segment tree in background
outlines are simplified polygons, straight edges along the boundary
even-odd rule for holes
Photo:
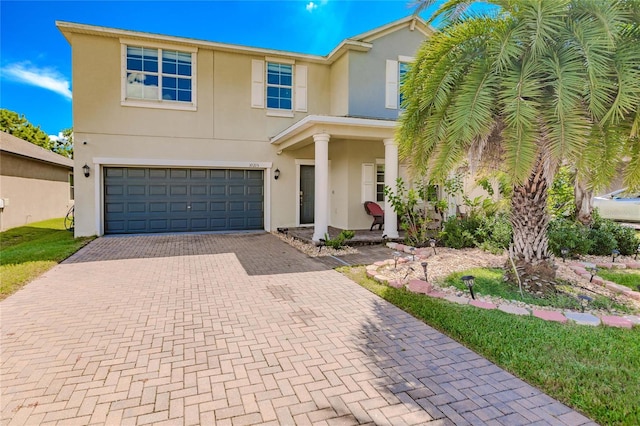
[[[51,139],[48,134],[41,130],[40,126],[35,126],[28,121],[25,116],[6,109],[0,109],[0,131],[2,131],[56,153],[69,158],[73,158],[73,129],[69,128],[61,131],[62,138]]]
[[[441,183],[467,157],[477,160],[491,158],[511,177],[514,187],[511,203],[512,242],[509,252],[515,262],[518,276],[531,291],[553,291],[555,271],[548,245],[547,231],[549,216],[546,208],[548,189],[562,161],[588,168],[591,182],[606,181],[608,171],[603,169],[617,159],[615,153],[631,159],[623,176],[628,186],[640,186],[640,51],[638,44],[640,0],[497,0],[484,2],[497,7],[490,13],[472,15],[465,13],[473,1],[449,0],[433,15],[444,19],[445,25],[422,45],[401,89],[405,102],[398,135],[401,156],[408,161],[414,172]],[[434,0],[423,0],[418,11],[433,4]],[[627,137],[619,137],[625,130]]]
[[[25,116],[6,109],[0,109],[0,130],[44,148],[48,150],[52,150],[52,143],[48,136],[39,126],[35,126],[28,121]]]
[[[52,141],[53,146],[51,150],[61,155],[69,158],[73,158],[73,128],[68,128],[61,131],[58,138]]]

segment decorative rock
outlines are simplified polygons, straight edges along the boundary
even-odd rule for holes
[[[612,263],[612,268],[619,269],[626,269],[627,267],[628,266],[624,263]]]
[[[604,279],[598,276],[594,276],[592,280],[590,281],[594,284],[600,285],[604,285]]]
[[[386,276],[380,275],[375,275],[373,279],[382,284],[386,284],[388,282],[388,278]]]
[[[387,241],[386,246],[389,248],[393,250],[395,250],[397,247],[398,243],[394,242],[388,242]]]
[[[375,269],[371,270],[367,269],[366,274],[368,277],[372,278],[376,279],[375,278],[377,274],[377,270]]]
[[[503,304],[498,306],[498,309],[502,311],[511,314],[520,315],[527,316],[525,315],[530,315],[530,313],[527,309],[512,305],[507,304]]]
[[[625,293],[627,296],[636,300],[640,301],[640,292],[634,291],[630,291]]]
[[[498,308],[495,304],[478,300],[473,300],[468,303],[471,305],[479,308],[491,310]]]
[[[587,262],[581,262],[581,263],[585,269],[588,268],[592,268],[596,267],[596,265],[595,263]]]
[[[576,274],[581,275],[587,274],[590,275],[589,273],[584,267],[580,266],[574,266],[576,267],[571,267],[571,268]]]
[[[416,250],[416,254],[422,256],[429,257],[432,253],[433,252],[432,249],[426,248],[419,248],[417,249]]]
[[[404,253],[411,254],[412,251],[410,250],[413,248],[415,251],[415,248],[411,247],[412,246],[405,246],[403,250]]]
[[[640,262],[634,261],[630,261],[626,262],[626,268],[636,269],[640,269]]]
[[[626,316],[623,317],[623,318],[630,321],[631,322],[636,325],[640,325],[640,316],[628,315]]]
[[[400,252],[404,251],[404,248],[407,247],[403,244],[397,243],[396,247],[395,248],[396,251],[400,251]]]
[[[614,327],[618,327],[631,329],[633,327],[633,323],[627,319],[621,317],[613,316],[602,316],[601,319],[603,324]]]
[[[613,263],[609,262],[599,262],[601,263],[596,263],[596,266],[599,268],[607,268],[609,269],[613,267]]]
[[[445,296],[444,299],[454,303],[465,305],[469,303],[469,299],[465,297],[464,297],[449,295],[450,296]]]
[[[402,282],[394,280],[389,280],[387,284],[392,287],[397,288],[403,288],[404,286],[404,284]]]
[[[384,266],[386,263],[386,261],[378,261],[373,264],[374,267]]]
[[[533,310],[532,314],[536,317],[547,321],[551,321],[563,323],[567,323],[567,319],[562,313],[555,311],[551,311]]]
[[[581,277],[586,279],[589,280],[591,279],[591,274],[587,272],[587,273],[578,274],[581,276]]]
[[[626,287],[610,281],[603,281],[603,285],[608,289],[616,293],[630,292],[629,291],[630,289]]]
[[[573,321],[577,324],[581,325],[585,325],[598,326],[600,323],[600,319],[597,317],[589,313],[583,313],[567,311],[563,313],[569,320]]]
[[[445,293],[435,291],[427,294],[427,295],[431,297],[443,299],[444,298],[448,295]],[[639,320],[640,322],[640,317]]]
[[[426,294],[433,290],[433,286],[429,283],[421,280],[411,280],[408,285],[408,288],[410,292]]]

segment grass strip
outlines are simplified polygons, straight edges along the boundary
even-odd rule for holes
[[[345,267],[338,270],[367,289],[421,320],[546,393],[590,417],[601,424],[614,425],[640,425],[640,405],[637,400],[640,393],[640,381],[637,376],[640,371],[640,327],[631,330],[608,327],[595,327],[547,322],[534,317],[523,317],[509,314],[496,310],[485,310],[456,304],[380,284],[368,278],[363,267],[349,268]]]
[[[74,238],[73,233],[64,229],[64,219],[60,218],[35,223],[20,227],[10,229],[0,234],[0,300],[5,299],[23,286],[65,259],[74,253],[95,237]]]
[[[604,269],[598,269],[598,275],[605,279],[630,288],[635,291],[640,290],[640,270],[618,270]]]

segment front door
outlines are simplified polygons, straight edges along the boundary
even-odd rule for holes
[[[300,192],[299,196],[300,208],[299,214],[300,218],[300,224],[314,224],[314,211],[315,189],[315,170],[313,165],[300,165]]]

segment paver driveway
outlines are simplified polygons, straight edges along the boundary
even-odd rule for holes
[[[343,277],[301,254],[269,234],[100,238],[2,303],[2,424],[233,424],[396,424],[582,424],[590,421]]]

